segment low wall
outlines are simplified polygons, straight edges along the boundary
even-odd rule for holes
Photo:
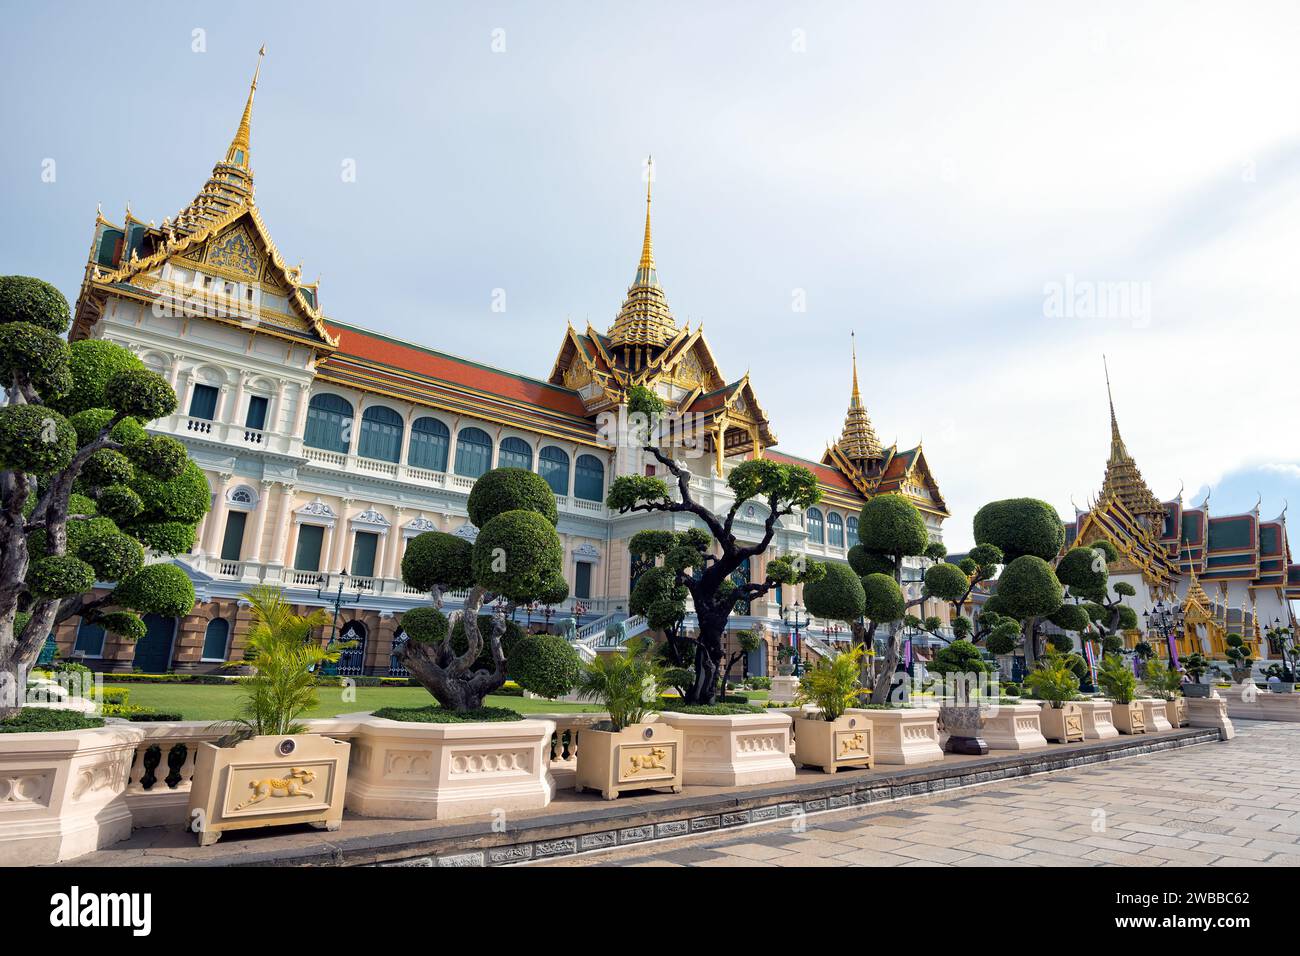
[[[1300,693],[1274,693],[1251,684],[1235,684],[1227,688],[1218,688],[1218,695],[1226,702],[1229,718],[1241,719],[1300,722]]]

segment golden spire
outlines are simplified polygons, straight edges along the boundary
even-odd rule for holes
[[[678,329],[658,280],[654,259],[651,234],[651,211],[653,172],[653,160],[651,156],[647,161],[646,217],[642,251],[633,283],[628,290],[628,294],[608,333],[614,348],[643,348],[662,349],[677,335]]]
[[[258,52],[258,61],[250,87],[245,107],[238,127],[227,154],[226,162],[233,165],[238,165],[248,168],[249,164],[250,135],[251,131],[251,113],[262,61],[266,51],[264,43]]]
[[[258,61],[241,118],[234,137],[223,160],[214,167],[211,175],[196,198],[174,218],[174,233],[178,236],[185,236],[196,232],[240,208],[252,206],[254,187],[250,159],[251,112],[265,50],[264,44],[258,52]]]
[[[883,453],[880,443],[866,409],[861,400],[856,360],[856,341],[855,334],[851,333],[852,366],[853,368],[851,397],[841,436],[837,444],[841,452],[850,460],[861,464],[882,459]]]
[[[1164,519],[1165,508],[1145,482],[1135,461],[1128,452],[1120,435],[1115,412],[1108,372],[1108,366],[1103,356],[1111,424],[1111,448],[1103,481],[1103,497],[1109,495],[1121,501],[1134,516]]]

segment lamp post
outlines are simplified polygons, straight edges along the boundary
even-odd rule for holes
[[[359,603],[361,595],[358,591],[351,599],[345,602],[343,596],[344,589],[348,576],[346,572],[341,570],[338,575],[339,581],[338,586],[332,601],[333,614],[329,639],[326,644],[327,649],[335,643],[336,639],[341,608],[344,603],[354,604]],[[324,599],[326,594],[325,589],[326,575],[322,574],[317,578],[317,599]],[[338,672],[338,662],[324,664],[322,672],[328,676],[336,676]]]
[[[1155,606],[1149,611],[1144,611],[1143,615],[1145,627],[1149,634],[1154,634],[1165,641],[1168,649],[1171,669],[1178,669],[1179,663],[1176,642],[1177,627],[1181,614],[1174,607],[1165,605],[1163,600],[1158,600]]]
[[[800,677],[802,672],[801,657],[799,650],[799,644],[800,630],[808,625],[811,618],[805,614],[801,620],[800,616],[803,609],[797,600],[792,607],[782,607],[780,612],[783,622],[792,629],[792,637],[791,646],[794,652],[793,659],[794,677]]]

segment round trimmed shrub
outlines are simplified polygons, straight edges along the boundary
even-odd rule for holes
[[[26,582],[32,593],[41,598],[61,598],[81,594],[91,589],[95,582],[95,573],[89,564],[72,555],[57,555],[37,559],[29,565]]]
[[[114,399],[110,405],[120,411],[143,422],[147,422],[170,415],[177,407],[177,397],[170,384],[158,374],[147,369],[128,369],[111,376],[106,387],[106,398]]]
[[[1086,608],[1080,605],[1066,603],[1062,605],[1059,609],[1051,614],[1049,618],[1052,623],[1063,630],[1067,631],[1080,632],[1086,629],[1091,623],[1091,617]]]
[[[125,448],[126,457],[132,462],[134,466],[157,480],[166,481],[173,480],[181,475],[189,459],[184,445],[171,437],[158,435],[145,437],[127,444]]]
[[[59,399],[58,408],[70,415],[89,409],[117,408],[117,397],[109,394],[108,385],[120,372],[145,369],[144,363],[130,350],[111,342],[95,339],[84,339],[69,345],[69,368],[72,377],[71,388]]]
[[[1071,589],[1072,593],[1082,596],[1096,595],[1104,590],[1108,579],[1108,571],[1104,552],[1100,554],[1091,547],[1073,547],[1065,554],[1057,565],[1056,572],[1058,579]]]
[[[987,650],[994,655],[1002,655],[1011,654],[1015,649],[1018,643],[1019,631],[1008,628],[997,628],[988,635],[985,642]]]
[[[445,638],[449,625],[448,618],[438,609],[431,606],[422,606],[406,611],[401,620],[401,628],[410,640],[423,644],[432,644],[439,643]]]
[[[960,600],[967,592],[969,585],[969,578],[957,565],[941,562],[927,569],[924,576],[924,589],[927,595],[944,601],[953,602]]]
[[[117,581],[140,570],[144,562],[144,548],[138,541],[114,528],[110,531],[95,526],[80,538],[75,554],[91,566],[100,580]],[[96,526],[105,518],[83,524]]]
[[[493,592],[520,603],[536,600],[545,590],[552,578],[563,566],[563,546],[553,523],[545,516],[535,511],[513,510],[496,515],[482,527],[473,548],[473,573],[475,582]]]
[[[160,563],[146,566],[119,582],[113,592],[114,602],[142,613],[155,613],[165,617],[181,617],[191,612],[195,602],[195,592],[191,581],[181,568],[173,564]]]
[[[1121,637],[1115,634],[1107,634],[1102,639],[1102,648],[1104,654],[1117,654],[1121,653],[1124,647],[1124,643]]]
[[[71,386],[71,374],[68,363],[69,355],[68,345],[60,336],[42,327],[26,322],[17,322],[0,326],[0,377],[6,382],[11,382],[16,374],[24,376],[47,401],[65,393]]]
[[[861,578],[848,565],[833,562],[825,564],[825,573],[820,579],[804,584],[803,598],[809,614],[819,618],[852,623],[865,613],[866,596]]]
[[[46,406],[27,404],[0,407],[0,468],[30,473],[40,473],[62,469],[70,463],[77,450],[75,430],[61,414]]]
[[[1064,527],[1054,507],[1045,501],[1029,498],[1013,498],[988,503],[976,513],[973,524],[974,537],[978,544],[990,544],[1000,549],[1007,564],[1024,555],[1032,555],[1045,560],[1053,560],[1064,546]]]
[[[143,506],[137,517],[141,523],[175,522],[196,523],[207,513],[211,503],[211,491],[202,469],[194,461],[187,461],[178,476],[164,480],[139,469],[129,486],[138,494]]]
[[[563,603],[569,595],[569,586],[562,573],[557,570],[544,587],[537,599],[541,604],[551,606]]]
[[[850,549],[847,557],[851,568],[861,577],[876,573],[886,574],[892,576],[894,571],[894,564],[892,559],[880,553],[867,550],[862,544],[857,544]]]
[[[464,539],[448,533],[432,531],[421,533],[408,542],[401,564],[402,579],[407,586],[427,592],[439,587],[449,590],[469,588],[473,585],[472,566],[473,546]]]
[[[48,282],[32,277],[17,275],[0,276],[0,324],[19,323],[29,323],[61,336],[67,329],[71,318],[69,304],[61,292]]]
[[[875,496],[864,505],[859,516],[859,540],[868,549],[889,554],[918,555],[923,553],[929,543],[929,534],[919,510],[903,495],[892,493]]]
[[[468,499],[467,508],[470,520],[478,529],[483,529],[495,517],[511,511],[530,511],[544,516],[553,527],[557,524],[558,516],[555,494],[543,477],[529,470],[509,467],[500,467],[487,472],[476,480]]]
[[[147,632],[147,627],[139,616],[129,611],[114,611],[100,615],[96,622],[106,631],[133,642],[143,639]]]
[[[130,459],[118,451],[105,448],[93,453],[83,466],[80,475],[80,480],[89,487],[100,487],[127,482],[134,477],[135,469]]]
[[[197,534],[197,525],[180,522],[144,522],[134,521],[129,524],[128,529],[132,535],[147,547],[161,554],[177,555],[189,553],[195,545]]]
[[[126,523],[141,515],[144,510],[144,504],[139,494],[132,488],[125,484],[113,484],[100,491],[97,501],[101,513],[120,523]]]
[[[876,623],[887,623],[901,619],[906,609],[906,602],[900,587],[892,576],[880,573],[873,573],[862,578],[865,600],[865,616]]]
[[[1048,642],[1053,648],[1062,653],[1068,653],[1073,650],[1074,644],[1072,640],[1068,635],[1059,633],[1048,634]]]
[[[1053,614],[1061,605],[1063,598],[1063,588],[1053,569],[1044,559],[1031,555],[1023,555],[1011,561],[1003,570],[998,580],[998,610],[1018,620]]]
[[[638,577],[629,600],[630,613],[644,615],[650,628],[658,630],[665,630],[675,627],[682,619],[689,593],[685,586],[677,583],[673,571],[663,567],[651,567]]]
[[[524,688],[547,699],[554,699],[568,694],[576,683],[581,673],[581,662],[573,648],[564,638],[555,635],[543,634],[526,636],[516,642],[509,652],[508,659],[510,676]]]

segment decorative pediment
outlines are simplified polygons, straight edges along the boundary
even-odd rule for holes
[[[584,543],[573,550],[574,559],[589,561],[598,561],[601,555],[600,552],[596,547],[589,543]]]
[[[478,529],[471,524],[467,523],[455,529],[452,533],[456,536],[471,542],[475,542],[478,536]]]
[[[205,264],[245,280],[257,280],[261,274],[263,266],[263,259],[255,241],[246,224],[242,223],[208,242],[205,255]]]
[[[375,509],[371,508],[351,517],[351,525],[355,528],[361,528],[374,531],[385,535],[391,526],[391,522]]]
[[[422,515],[413,519],[404,527],[403,532],[405,536],[414,536],[423,533],[437,530],[436,522]]]
[[[318,498],[302,506],[295,511],[295,521],[300,524],[307,524],[324,525],[332,528],[338,518],[330,505]]]

